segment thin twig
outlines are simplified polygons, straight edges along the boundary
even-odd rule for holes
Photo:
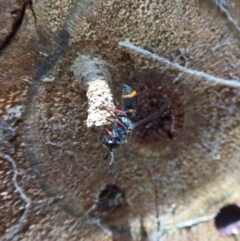
[[[0,153],[0,157],[8,161],[12,164],[13,172],[13,178],[12,178],[14,185],[20,196],[24,201],[26,203],[24,212],[23,213],[17,224],[13,226],[11,230],[2,238],[2,241],[9,240],[13,240],[14,236],[21,231],[26,224],[27,223],[27,219],[26,218],[30,208],[31,204],[31,199],[26,195],[24,191],[20,186],[17,180],[18,175],[19,173],[16,162],[14,160],[11,156],[4,154]]]
[[[215,213],[213,214],[208,216],[204,216],[198,217],[194,219],[189,220],[181,223],[179,223],[170,229],[170,232],[174,232],[178,229],[180,229],[190,227],[203,222],[207,222],[212,220],[216,217],[217,213]]]
[[[193,76],[202,77],[209,81],[215,82],[217,84],[227,85],[229,86],[236,87],[240,87],[240,82],[235,80],[230,80],[219,78],[201,71],[196,70],[187,68],[187,67],[182,66],[177,63],[174,63],[167,59],[159,56],[146,50],[134,45],[127,39],[127,40],[119,42],[119,45],[130,49],[136,52],[144,55],[158,61],[163,63],[167,65],[167,67],[181,71],[185,73],[193,75]]]

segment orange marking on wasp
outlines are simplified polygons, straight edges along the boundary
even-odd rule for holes
[[[122,97],[123,99],[128,98],[132,98],[136,96],[138,94],[136,93],[138,92],[134,91],[131,93],[126,95],[122,95]]]
[[[136,111],[136,109],[129,109],[128,111],[131,113],[135,113]]]

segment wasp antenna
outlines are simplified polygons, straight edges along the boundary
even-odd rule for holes
[[[111,159],[110,164],[111,166],[114,162],[114,155],[113,151],[110,151]]]
[[[170,103],[167,103],[163,105],[158,111],[142,120],[138,122],[133,124],[131,128],[128,129],[131,130],[137,127],[138,126],[153,120],[165,114],[167,111],[168,110],[170,109],[171,105]]]

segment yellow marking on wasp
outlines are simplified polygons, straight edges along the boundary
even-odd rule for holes
[[[128,111],[131,113],[135,113],[136,111],[136,109],[129,109]]]
[[[122,95],[122,97],[123,99],[128,98],[132,98],[136,96],[138,94],[136,93],[138,92],[134,91],[131,93],[126,95]]]

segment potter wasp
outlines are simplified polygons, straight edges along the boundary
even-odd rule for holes
[[[127,142],[131,131],[138,126],[155,119],[163,115],[170,107],[169,103],[164,104],[158,111],[142,120],[136,123],[132,123],[131,118],[135,116],[138,100],[137,92],[124,83],[122,91],[122,98],[123,110],[120,110],[108,107],[102,104],[100,108],[116,113],[115,118],[106,118],[110,121],[114,123],[113,129],[109,130],[106,127],[105,130],[109,137],[102,139],[101,142],[104,145],[110,150],[104,159],[107,159],[110,153],[111,158],[110,161],[111,166],[114,162],[114,150],[118,148],[122,143]]]

